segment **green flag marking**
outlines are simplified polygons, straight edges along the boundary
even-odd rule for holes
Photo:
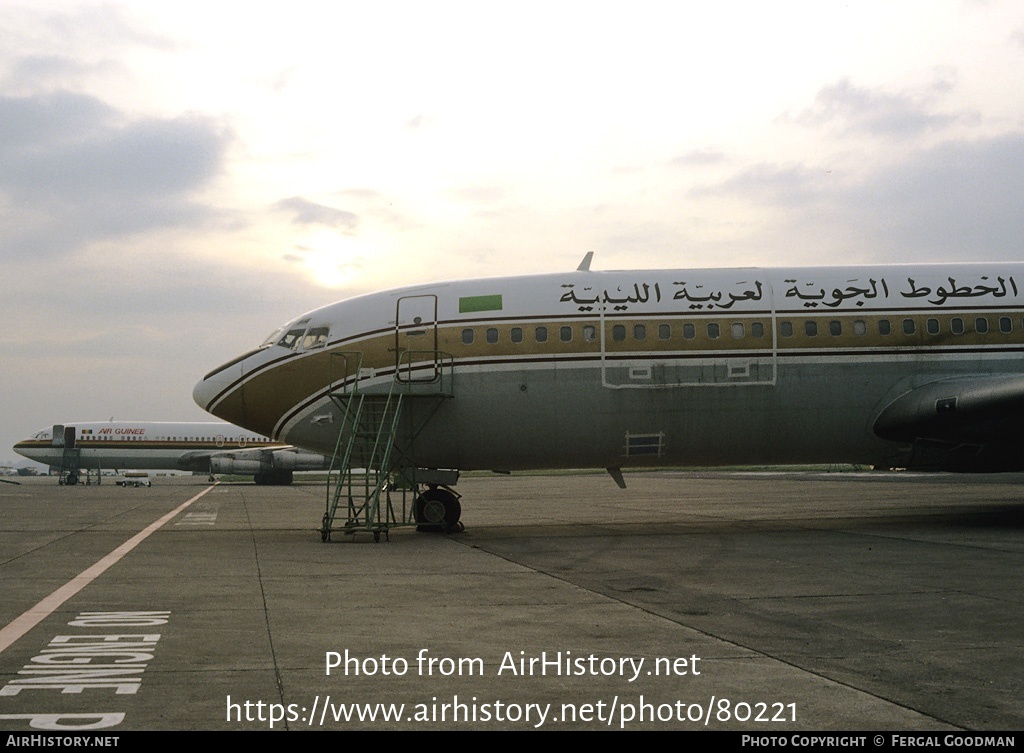
[[[459,313],[464,313],[490,311],[499,311],[503,309],[502,295],[492,295],[460,297],[459,302]]]

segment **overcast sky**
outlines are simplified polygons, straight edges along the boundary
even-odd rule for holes
[[[17,457],[3,448],[51,423],[104,419],[208,420],[191,399],[192,385],[211,368],[252,347],[283,321],[328,302],[371,290],[438,279],[572,270],[589,250],[598,269],[1021,259],[1024,217],[1024,6],[1017,0],[745,2],[303,2],[281,3],[5,0],[0,6],[0,310],[0,461]]]

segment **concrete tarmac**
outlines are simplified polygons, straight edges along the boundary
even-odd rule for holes
[[[799,730],[1015,730],[1023,727],[1024,509],[1021,476],[784,473],[774,474],[660,472],[627,474],[625,491],[604,475],[468,477],[459,482],[466,532],[449,536],[396,530],[378,544],[367,533],[322,544],[317,530],[325,505],[323,485],[207,484],[203,478],[155,478],[152,488],[62,487],[43,477],[0,487],[0,730],[95,728],[109,730],[492,729],[726,729],[756,732]],[[117,549],[149,527],[152,531],[127,552]],[[157,521],[206,491],[156,528]]]

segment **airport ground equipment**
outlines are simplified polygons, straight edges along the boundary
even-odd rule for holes
[[[101,469],[98,467],[94,469],[82,467],[81,450],[77,445],[76,428],[72,426],[54,425],[52,432],[52,446],[62,448],[60,463],[58,467],[58,484],[63,485],[75,485],[81,482],[84,472],[84,484],[92,484],[93,474],[97,485],[101,484]]]
[[[453,356],[439,351],[402,351],[398,353],[393,377],[386,381],[373,378],[372,370],[364,370],[362,352],[338,352],[332,354],[330,398],[340,419],[338,435],[328,477],[326,507],[320,530],[322,541],[328,542],[335,531],[350,535],[362,531],[371,533],[376,541],[396,527],[416,525],[425,530],[455,530],[459,525],[460,508],[457,494],[450,487],[457,482],[458,472],[453,470],[417,468],[414,441],[444,401],[453,398]]]

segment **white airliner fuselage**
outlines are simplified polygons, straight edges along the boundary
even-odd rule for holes
[[[256,476],[258,483],[287,483],[293,470],[325,470],[324,456],[300,452],[289,446],[247,429],[221,422],[134,422],[110,421],[61,424],[41,430],[31,437],[15,444],[13,449],[23,456],[54,468],[73,467],[69,472],[73,484],[79,472],[107,469],[188,470],[216,473],[233,473]]]
[[[988,264],[778,269],[595,271],[437,283],[361,296],[312,311],[287,324],[259,348],[212,371],[193,390],[197,403],[215,415],[272,437],[328,454],[336,447],[344,418],[332,395],[347,391],[425,393],[434,388],[444,399],[420,419],[407,417],[403,460],[421,468],[504,469],[840,462],[966,470],[1024,469],[1017,422],[1024,407],[1024,264]]]

